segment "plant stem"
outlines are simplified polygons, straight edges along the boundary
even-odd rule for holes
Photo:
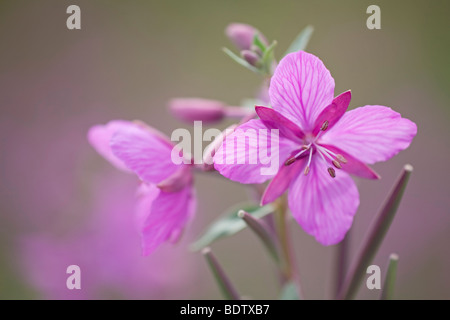
[[[340,290],[344,281],[345,276],[348,262],[348,257],[350,242],[350,234],[351,230],[349,230],[344,238],[337,246],[336,258],[333,288],[332,295],[333,298],[337,297]]]
[[[280,267],[282,271],[283,277],[283,285],[289,282],[291,282],[295,284],[299,298],[302,299],[303,295],[300,282],[300,277],[298,273],[295,258],[293,253],[291,241],[289,231],[287,225],[287,220],[286,213],[287,209],[286,198],[287,197],[283,196],[278,199],[276,203],[275,220],[276,232],[279,240],[280,246]]]

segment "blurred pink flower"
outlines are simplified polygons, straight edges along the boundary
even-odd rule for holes
[[[202,121],[206,123],[213,123],[221,120],[226,116],[225,109],[226,105],[221,101],[199,98],[178,98],[174,99],[171,99],[169,103],[169,108],[173,116],[179,119],[188,123],[192,123],[195,121]]]
[[[261,41],[266,45],[268,45],[268,42],[264,35],[252,26],[247,24],[241,23],[231,23],[226,27],[225,32],[226,35],[235,46],[240,50],[250,50],[253,44],[254,39],[255,35],[258,35]]]
[[[132,190],[133,181],[119,176],[101,174],[92,193],[94,201],[91,214],[86,218],[86,222],[63,236],[48,234],[28,235],[21,240],[22,269],[32,285],[46,299],[104,299],[113,298],[136,299],[153,299],[180,298],[192,294],[190,286],[195,278],[194,272],[195,268],[194,263],[186,249],[186,242],[177,247],[167,246],[162,248],[149,257],[142,257],[138,246],[139,240],[135,220],[130,212],[135,203],[135,195]],[[70,275],[66,273],[67,266],[77,264],[81,270],[81,290],[69,290],[66,286],[66,280]],[[145,204],[140,203],[142,210]]]
[[[355,184],[347,173],[370,179],[380,178],[366,163],[371,164],[388,159],[409,146],[417,131],[417,125],[385,106],[365,106],[345,113],[351,98],[350,90],[334,98],[334,80],[320,59],[311,54],[300,51],[288,55],[281,60],[270,82],[269,95],[272,108],[256,107],[256,111],[260,119],[247,122],[226,138],[221,148],[216,152],[215,159],[223,159],[215,163],[215,168],[226,177],[242,183],[261,183],[273,177],[261,200],[262,205],[272,202],[289,189],[289,206],[297,222],[322,245],[332,245],[341,241],[350,227],[359,204],[359,195]],[[267,148],[271,149],[271,157],[279,157],[280,168],[276,175],[262,175],[260,169],[265,166],[262,162],[255,164],[230,164],[222,160],[228,156],[233,157],[236,152],[242,158],[247,151],[252,155],[260,155],[260,148]],[[246,130],[279,129],[279,145],[276,151],[265,143],[260,147],[258,139],[246,139]],[[229,140],[238,142],[231,148],[226,148]],[[343,170],[337,174],[334,167]]]
[[[183,163],[175,164],[171,158],[173,146],[170,140],[158,131],[141,123],[122,121],[110,121],[107,125],[98,125],[91,128],[88,134],[88,138],[92,146],[118,169],[134,172],[144,182],[139,189],[139,201],[137,209],[139,232],[141,233],[143,254],[148,255],[164,242],[168,241],[173,242],[177,241],[184,228],[194,215],[196,207],[196,201],[192,174],[189,166]]]

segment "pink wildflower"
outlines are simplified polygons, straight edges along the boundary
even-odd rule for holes
[[[168,241],[172,242],[177,241],[185,226],[194,214],[196,206],[193,184],[193,179],[189,165],[182,163],[178,165],[173,162],[171,156],[173,145],[170,140],[158,131],[141,123],[122,121],[112,121],[105,125],[98,125],[91,128],[88,134],[88,138],[92,146],[111,163],[120,169],[133,172],[139,177],[142,183],[138,191],[139,200],[137,207],[138,226],[141,234],[143,254],[147,255],[151,253],[162,243]]]
[[[288,203],[294,217],[307,233],[312,234],[322,245],[332,245],[341,241],[350,227],[359,204],[359,195],[355,184],[348,174],[370,179],[378,179],[379,175],[366,165],[386,160],[408,147],[417,131],[416,125],[388,107],[374,105],[362,107],[346,112],[351,98],[351,92],[347,91],[334,98],[334,80],[320,59],[311,54],[300,51],[288,55],[281,60],[271,80],[269,91],[270,101],[273,108],[256,107],[256,111],[260,119],[247,122],[236,129],[235,133],[228,136],[215,156],[215,160],[229,156],[241,159],[260,154],[262,148],[270,149],[270,157],[278,157],[279,168],[278,173],[271,175],[261,175],[261,168],[266,167],[261,161],[255,164],[248,164],[237,161],[233,164],[222,161],[215,161],[215,168],[223,175],[229,179],[243,183],[260,183],[273,178],[266,190],[261,201],[262,205],[272,202],[289,188]],[[279,129],[278,149],[244,133],[251,129],[257,131],[261,129]],[[233,147],[227,147],[227,142],[238,141]]]

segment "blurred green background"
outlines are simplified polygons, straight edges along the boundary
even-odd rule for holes
[[[450,225],[448,188],[450,151],[448,146],[449,128],[449,22],[450,2],[444,0],[422,1],[401,0],[391,1],[333,0],[309,1],[121,1],[1,0],[0,8],[0,169],[0,299],[25,299],[46,297],[28,275],[30,266],[23,267],[21,239],[30,234],[56,234],[61,236],[73,229],[83,229],[83,220],[93,209],[93,182],[100,171],[110,175],[122,175],[97,155],[87,142],[86,133],[90,126],[114,119],[140,119],[169,135],[176,128],[184,126],[167,113],[167,101],[173,97],[202,97],[221,100],[235,106],[244,98],[254,96],[260,83],[260,78],[231,61],[220,49],[224,46],[232,47],[223,31],[229,22],[242,22],[256,26],[270,40],[276,39],[278,59],[302,28],[311,23],[315,29],[307,50],[322,59],[336,81],[336,94],[351,89],[353,97],[350,108],[376,103],[389,106],[418,124],[418,134],[410,148],[390,161],[373,166],[384,178],[378,182],[357,180],[362,201],[351,233],[352,253],[356,250],[372,218],[404,164],[411,163],[415,169],[398,214],[374,262],[384,270],[389,254],[396,251],[400,257],[396,297],[403,299],[450,299]],[[246,231],[213,245],[213,250],[241,292],[251,298],[276,299],[278,290],[273,266],[253,234]],[[327,297],[336,247],[322,247],[292,222],[292,230],[306,298],[317,299]],[[230,205],[246,199],[246,188],[222,179],[202,175],[195,177],[199,200],[197,216],[191,231],[193,238]],[[193,252],[188,256],[193,266],[192,274],[178,294],[163,296],[190,299],[217,299],[221,297],[201,256]],[[81,30],[68,30],[66,9],[71,3],[81,7]],[[366,9],[372,3],[381,7],[381,30],[368,30]],[[380,294],[361,287],[359,298],[375,298]]]

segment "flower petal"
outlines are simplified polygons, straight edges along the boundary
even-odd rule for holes
[[[288,199],[290,208],[294,217],[307,233],[315,237],[318,242],[324,245],[332,245],[341,241],[352,224],[353,218],[359,205],[359,194],[355,184],[347,173],[340,171],[336,172],[336,178],[331,178],[322,159],[314,159],[311,164],[311,169],[307,176],[301,175],[291,184]]]
[[[131,127],[122,128],[117,131],[112,138],[111,143],[111,148],[114,155],[122,161],[126,166],[137,174],[143,181],[156,184],[166,179],[178,170],[180,166],[173,163],[171,158],[172,146],[158,135],[141,126],[129,126]]]
[[[351,99],[351,90],[345,92],[334,98],[332,103],[323,110],[317,118],[314,126],[313,135],[317,135],[325,121],[328,121],[328,129],[329,129],[336,124],[338,120],[342,117],[347,110],[349,104]]]
[[[193,216],[196,209],[196,202],[195,193],[191,185],[177,192],[164,192],[153,185],[143,184],[140,190],[141,193],[137,208],[138,225],[141,231],[143,255],[148,255],[151,253],[164,242],[171,242],[177,239],[181,234],[183,229]]]
[[[324,144],[331,145],[349,154],[365,163],[372,164],[376,162],[384,161],[392,157],[402,150],[408,148],[417,131],[417,127],[415,123],[407,119],[402,118],[400,114],[387,107],[375,105],[357,108],[346,113],[333,128],[325,132],[320,139],[319,143]]]
[[[120,120],[111,121],[105,125],[96,125],[90,128],[88,132],[88,140],[91,145],[95,148],[97,152],[101,155],[109,162],[114,166],[119,169],[128,172],[133,172],[127,168],[123,161],[118,158],[113,154],[110,146],[110,142],[113,135],[116,131],[122,128],[132,127],[136,125],[131,122]]]
[[[299,141],[303,139],[305,135],[301,129],[295,124],[291,121],[278,112],[271,108],[259,106],[256,106],[255,109],[256,112],[260,118],[265,124],[267,127],[276,128],[280,129],[280,135],[295,141],[295,140],[299,140]]]
[[[283,165],[282,160],[287,158],[295,147],[295,143],[288,139],[281,137],[278,130],[274,130],[266,126],[262,120],[251,120],[236,128],[234,132],[226,137],[214,156],[214,166],[216,170],[229,179],[243,183],[261,183],[273,177],[278,171],[281,165]]]
[[[301,158],[296,161],[290,165],[282,165],[279,170],[276,176],[272,180],[266,188],[261,201],[261,206],[265,205],[274,201],[284,193],[291,183],[293,179],[300,175],[308,159],[309,158]]]
[[[332,103],[334,96],[334,91],[335,83],[330,73],[319,58],[303,51],[299,51],[286,55],[280,62],[275,71],[270,84],[269,93],[272,107],[281,113],[299,126],[305,132],[312,131],[317,118],[324,109]]]

